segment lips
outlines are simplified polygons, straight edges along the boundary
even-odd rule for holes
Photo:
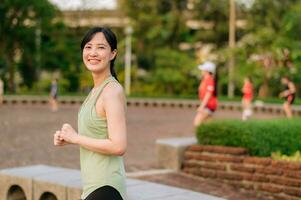
[[[91,64],[97,64],[102,60],[96,59],[88,59],[88,62]]]

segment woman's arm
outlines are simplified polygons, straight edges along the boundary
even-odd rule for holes
[[[288,84],[288,89],[282,92],[281,92],[279,96],[282,97],[286,97],[290,95],[291,94],[295,93],[296,91],[295,85],[291,82]]]
[[[108,139],[96,139],[92,138],[82,135],[77,134],[75,130],[68,124],[64,124],[61,133],[61,137],[67,142],[75,144],[78,144],[83,147],[92,151],[112,155],[118,155],[120,156],[124,154],[127,146],[126,131],[125,106],[125,100],[123,91],[122,87],[118,84],[112,83],[114,84],[108,84],[105,89],[106,91],[102,93],[102,97],[103,105],[106,115],[108,127]]]
[[[290,94],[292,94],[296,92],[296,90],[295,86],[291,81],[288,85]]]
[[[205,108],[209,100],[212,95],[210,92],[206,92],[204,99],[202,101],[201,105],[200,105],[198,110],[201,111]]]
[[[246,93],[246,86],[245,83],[241,89],[241,91],[243,94]]]

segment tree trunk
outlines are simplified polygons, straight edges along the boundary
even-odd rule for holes
[[[8,88],[9,92],[14,93],[15,93],[15,78],[14,80],[15,72],[15,68],[13,59],[14,55],[10,53],[9,54],[8,56],[7,54],[7,59],[6,59],[8,67],[9,78],[8,79]]]
[[[260,86],[258,95],[260,98],[264,98],[268,97],[269,93],[268,78],[266,77],[265,76],[263,84]]]

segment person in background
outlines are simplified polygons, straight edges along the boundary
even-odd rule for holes
[[[55,78],[54,78],[51,83],[50,94],[50,99],[51,109],[54,113],[55,112],[58,110],[58,104],[57,100],[58,94],[58,80]]]
[[[284,110],[287,118],[291,118],[293,117],[291,105],[294,103],[296,90],[295,84],[292,82],[288,76],[285,76],[281,78],[281,82],[284,86],[285,84],[285,90],[278,95],[280,96],[278,97],[286,99],[283,105]]]
[[[4,104],[3,103],[3,99],[4,89],[4,83],[0,77],[0,105]]]
[[[83,191],[81,199],[86,200],[126,200],[126,178],[123,159],[127,144],[126,129],[126,101],[123,89],[117,78],[114,68],[114,64],[117,54],[117,39],[114,33],[110,29],[101,27],[97,27],[89,30],[83,39],[81,45],[83,61],[86,67],[91,73],[94,84],[93,88],[79,110],[78,115],[78,132],[69,124],[64,124],[61,129],[54,134],[54,145],[61,146],[67,144],[75,144],[80,146],[80,157],[81,175],[83,187]]]
[[[202,71],[202,80],[199,86],[198,90],[199,98],[201,102],[200,105],[197,110],[197,113],[194,119],[194,127],[198,127],[199,126],[206,121],[211,118],[217,107],[217,86],[216,69],[216,65],[212,62],[208,61],[197,67]]]
[[[244,121],[248,119],[252,114],[252,108],[253,90],[253,85],[252,81],[250,77],[246,77],[244,80],[244,84],[242,90],[243,95],[242,102],[242,110],[243,108],[242,116],[242,120]]]

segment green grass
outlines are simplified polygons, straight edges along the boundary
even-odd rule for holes
[[[301,118],[296,118],[292,120],[283,119],[275,120],[261,120],[243,122],[238,120],[218,121],[210,122],[201,126],[197,130],[197,137],[199,144],[228,146],[239,147],[243,147],[248,149],[251,155],[264,157],[272,155],[271,153],[279,151],[286,155],[290,155],[301,149]]]

